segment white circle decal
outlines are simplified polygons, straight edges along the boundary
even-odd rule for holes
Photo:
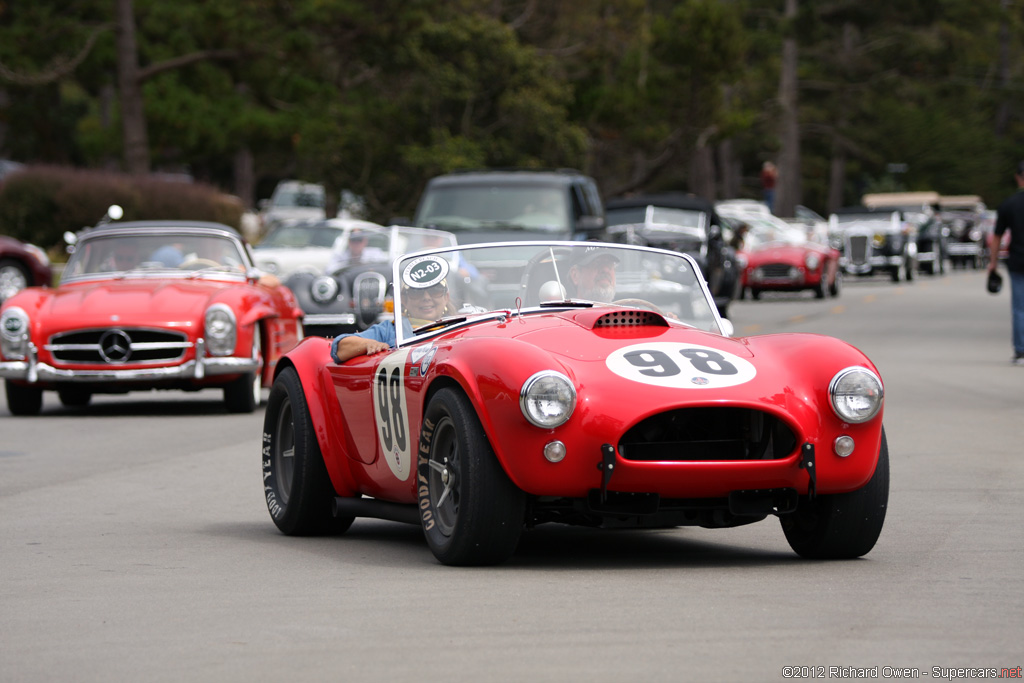
[[[412,288],[420,289],[429,287],[443,280],[449,272],[449,264],[441,255],[428,255],[415,259],[405,266],[402,276],[402,282]]]
[[[606,365],[615,374],[629,380],[662,387],[708,389],[729,387],[749,382],[756,374],[756,369],[750,362],[735,355],[718,349],[699,345],[670,342],[650,342],[625,347],[617,350],[606,359]]]
[[[409,413],[406,399],[405,374],[405,365],[409,355],[409,349],[403,349],[386,356],[377,367],[374,382],[374,412],[380,449],[388,466],[397,479],[405,481],[410,477],[414,448],[412,442],[412,435],[409,430]]]

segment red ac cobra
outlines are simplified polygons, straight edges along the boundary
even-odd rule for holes
[[[301,338],[301,312],[290,290],[264,278],[254,267],[249,248],[234,229],[217,223],[153,221],[110,223],[80,233],[58,288],[26,288],[3,303],[0,313],[0,377],[4,377],[8,407],[13,415],[35,415],[41,411],[44,391],[54,391],[65,406],[85,406],[95,394],[159,389],[196,390],[213,387],[223,389],[225,404],[229,412],[252,412],[260,402],[262,388],[270,383],[277,360]]]
[[[495,564],[512,557],[523,531],[547,522],[603,527],[665,528],[690,525],[721,529],[778,517],[794,552],[808,558],[853,558],[871,551],[881,531],[888,497],[888,452],[882,423],[883,387],[877,369],[863,353],[843,341],[819,335],[784,334],[732,339],[692,259],[671,251],[589,242],[513,242],[419,252],[397,260],[393,270],[395,321],[376,328],[378,341],[392,342],[391,350],[332,361],[330,340],[308,337],[278,363],[266,412],[262,458],[266,502],[275,525],[289,535],[342,533],[360,516],[421,524],[429,548],[441,563],[455,565]],[[481,277],[472,280],[456,274],[457,258],[474,264]],[[420,320],[428,298],[441,314]]]

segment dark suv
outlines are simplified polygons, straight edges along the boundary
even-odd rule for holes
[[[455,232],[460,243],[540,239],[586,239],[599,235],[605,224],[603,205],[594,179],[574,170],[562,169],[549,171],[525,170],[481,170],[461,171],[436,177],[429,181],[420,200],[413,223],[417,226]]]

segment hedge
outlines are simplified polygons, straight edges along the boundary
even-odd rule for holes
[[[48,166],[30,166],[6,176],[0,184],[0,233],[49,249],[63,244],[63,234],[67,231],[75,231],[94,224],[103,217],[111,204],[119,204],[124,210],[123,220],[199,220],[219,222],[240,230],[243,207],[238,199],[206,184],[163,180],[156,176],[138,177],[109,172]]]

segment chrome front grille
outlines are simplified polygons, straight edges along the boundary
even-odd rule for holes
[[[788,457],[796,451],[798,443],[795,434],[787,424],[773,415],[754,409],[731,407],[698,407],[674,410],[652,416],[634,426],[623,435],[617,448],[624,460],[648,462],[656,461],[679,462],[776,460]]]
[[[387,282],[383,275],[375,272],[365,272],[360,274],[354,279],[352,287],[354,308],[357,316],[366,327],[375,323],[383,308],[387,286]]]
[[[164,363],[181,360],[192,345],[185,333],[165,330],[137,328],[103,328],[70,332],[54,335],[45,347],[57,362],[81,364],[111,365]]]
[[[852,235],[847,237],[847,243],[846,254],[850,262],[855,265],[862,265],[868,262],[869,250],[869,237],[866,235]]]

